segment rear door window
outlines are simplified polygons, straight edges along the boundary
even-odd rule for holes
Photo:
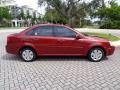
[[[42,26],[35,28],[32,30],[28,32],[27,31],[27,35],[38,36],[53,36],[53,27],[51,26]]]

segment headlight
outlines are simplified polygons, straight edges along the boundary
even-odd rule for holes
[[[110,40],[109,42],[110,46],[112,46],[112,42]]]

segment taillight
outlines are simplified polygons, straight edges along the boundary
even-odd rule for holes
[[[9,43],[10,39],[9,35],[7,38],[7,45]]]
[[[17,35],[18,34],[12,34],[8,36],[7,37],[7,44],[12,44],[18,42]]]

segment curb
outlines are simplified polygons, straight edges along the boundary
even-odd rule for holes
[[[111,42],[111,45],[116,47],[120,47],[120,41],[114,41],[116,42]]]
[[[9,31],[0,31],[0,33],[5,33],[12,32],[10,33],[15,32],[20,32],[24,30],[18,30],[20,31],[16,30],[11,31],[7,30]]]
[[[20,32],[26,29],[27,28],[15,29],[10,29],[12,28],[8,29],[10,28],[4,30],[0,30],[0,33],[11,32]]]
[[[120,45],[115,46],[117,45],[112,45],[116,47],[116,48],[120,48]]]
[[[0,33],[12,32],[20,32],[24,30],[25,29],[18,29],[16,30],[0,30]]]

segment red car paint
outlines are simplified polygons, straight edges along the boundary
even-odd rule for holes
[[[79,32],[68,27],[63,25],[53,24],[41,24],[29,28],[21,32],[16,34],[12,34],[7,37],[7,41],[6,50],[8,53],[15,54],[17,55],[23,47],[29,47],[33,48],[36,52],[39,57],[39,55],[43,56],[47,55],[48,56],[87,56],[88,52],[91,48],[98,47],[100,47],[105,51],[106,55],[106,56],[111,55],[113,54],[115,47],[110,45],[109,41],[105,39],[96,37],[85,36],[85,35]],[[66,28],[75,32],[76,33],[76,37],[65,37],[49,36],[38,36],[26,35],[27,32],[31,31],[36,28],[42,26],[51,26],[55,27],[59,26],[60,27]],[[79,38],[76,38],[77,37]]]

